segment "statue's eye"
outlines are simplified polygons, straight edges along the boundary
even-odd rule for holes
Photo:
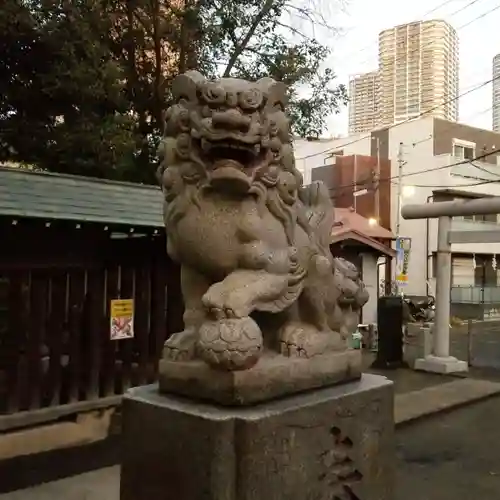
[[[217,105],[223,104],[226,100],[226,92],[223,87],[214,82],[205,84],[201,90],[202,94],[202,99],[207,103],[211,105]]]
[[[273,104],[273,111],[280,112],[284,112],[285,110],[284,104],[279,101],[278,101]]]
[[[261,91],[257,88],[251,88],[240,93],[239,98],[239,102],[242,109],[251,110],[257,109],[262,106],[263,100],[263,95]]]

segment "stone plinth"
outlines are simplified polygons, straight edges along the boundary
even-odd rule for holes
[[[162,393],[172,394],[210,401],[227,406],[236,406],[253,404],[304,391],[359,379],[361,375],[361,350],[349,350],[318,355],[311,358],[289,358],[267,351],[255,366],[248,370],[232,371],[214,370],[201,360],[187,361],[160,361],[159,387]]]
[[[442,374],[459,373],[468,371],[468,363],[451,356],[445,357],[440,357],[432,355],[428,355],[424,358],[420,358],[416,360],[414,366],[415,370],[424,371]]]
[[[124,451],[121,476],[121,500],[344,500],[391,500],[393,488],[393,384],[384,377],[364,374],[360,380],[304,393],[249,407],[226,407],[160,394],[157,386],[148,386],[131,390],[124,399],[123,412]]]

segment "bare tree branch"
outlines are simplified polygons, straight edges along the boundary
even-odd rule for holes
[[[267,0],[264,4],[262,8],[255,17],[246,34],[241,41],[235,46],[234,51],[230,58],[223,75],[224,77],[228,77],[236,62],[248,44],[257,29],[259,25],[265,17],[271,10],[274,5],[274,0]]]
[[[333,25],[329,24],[322,14],[318,11],[312,11],[308,9],[294,5],[290,3],[286,3],[285,7],[296,12],[295,15],[301,19],[308,21],[314,26],[316,25],[327,29],[330,31],[337,32],[337,29]]]
[[[292,26],[286,24],[276,20],[276,24],[290,31],[307,40],[312,41],[313,41],[313,39],[300,31],[299,29],[295,28]]]

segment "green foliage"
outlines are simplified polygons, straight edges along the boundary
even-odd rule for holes
[[[1,158],[36,164],[44,169],[77,174],[120,178],[119,172],[130,167],[134,160],[135,147],[134,140],[135,125],[131,115],[125,114],[131,107],[123,92],[123,71],[100,40],[102,31],[109,29],[110,23],[100,19],[90,2],[71,3],[53,0],[30,2],[19,0],[6,0],[2,8],[7,10],[8,14],[0,13],[0,45],[7,57],[0,59],[0,93],[3,97],[0,110]]]
[[[0,7],[0,159],[34,164],[46,170],[154,183],[155,151],[162,129],[162,114],[169,103],[169,85],[175,75],[188,69],[198,69],[209,77],[234,76],[255,79],[269,75],[289,85],[290,112],[294,133],[300,136],[318,136],[325,130],[325,118],[346,103],[346,88],[334,85],[335,76],[332,70],[324,67],[330,51],[289,20],[299,18],[311,25],[318,23],[329,28],[316,12],[318,7],[301,3],[309,0],[185,0],[181,3],[176,0],[3,0]]]

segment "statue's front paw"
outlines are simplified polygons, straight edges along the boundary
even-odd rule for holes
[[[196,345],[198,338],[197,332],[193,329],[188,329],[174,334],[165,342],[163,350],[163,359],[174,361],[186,361],[194,359],[196,352]]]
[[[282,354],[289,357],[301,357],[308,358],[331,351],[337,351],[345,349],[346,345],[339,334],[335,332],[319,332],[313,325],[297,322],[286,324],[279,333],[279,349]]]
[[[246,317],[250,314],[249,301],[244,289],[232,288],[234,289],[228,289],[223,282],[212,285],[202,298],[202,302],[210,317],[217,320],[228,319],[242,318]]]

